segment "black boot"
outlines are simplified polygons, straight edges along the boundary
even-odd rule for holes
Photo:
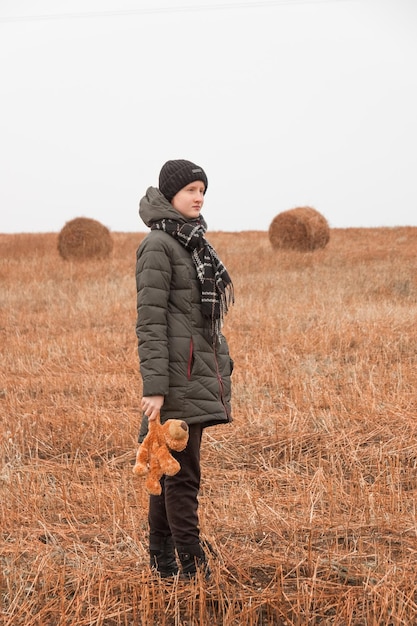
[[[159,542],[153,540],[150,545],[150,566],[158,572],[161,578],[165,578],[175,576],[179,570],[176,558],[173,541],[171,536],[160,538]]]
[[[206,580],[210,579],[211,573],[207,561],[205,552],[204,551],[199,543],[196,544],[177,546],[177,550],[181,565],[182,575],[185,578],[195,578],[198,568],[202,571]]]

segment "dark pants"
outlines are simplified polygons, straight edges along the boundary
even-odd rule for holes
[[[202,425],[189,425],[189,439],[186,449],[181,452],[171,452],[181,465],[180,471],[175,476],[163,476],[161,480],[162,492],[160,496],[150,495],[149,510],[150,545],[159,545],[161,540],[171,535],[175,546],[182,546],[199,544],[198,494],[200,487],[201,472],[200,465],[200,453],[202,433]]]

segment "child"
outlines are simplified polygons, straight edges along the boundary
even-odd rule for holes
[[[150,231],[138,248],[136,270],[137,294],[137,333],[141,376],[143,383],[142,409],[144,413],[139,436],[140,443],[147,433],[148,420],[155,420],[159,412],[162,423],[171,417],[187,421],[189,428],[189,443],[183,452],[173,454],[182,467],[179,473],[172,477],[164,476],[161,480],[162,492],[160,496],[151,495],[149,502],[149,545],[151,566],[163,577],[175,576],[179,571],[175,550],[184,577],[194,577],[199,566],[209,575],[205,552],[200,541],[198,511],[198,495],[200,487],[200,450],[203,428],[232,421],[230,404],[231,390],[230,377],[233,367],[226,341],[221,331],[223,319],[234,299],[232,282],[226,269],[205,237],[207,226],[201,212],[208,183],[207,176],[202,168],[187,160],[170,160],[163,165],[159,177],[159,188],[149,187],[139,206],[139,215]]]

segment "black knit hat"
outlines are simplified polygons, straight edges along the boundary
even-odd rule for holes
[[[178,160],[170,160],[165,163],[160,171],[159,180],[159,188],[161,192],[170,203],[172,198],[184,187],[190,183],[196,181],[202,181],[205,186],[204,194],[206,192],[208,184],[207,176],[201,167],[189,161],[180,159]]]

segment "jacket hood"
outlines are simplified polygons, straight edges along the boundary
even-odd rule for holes
[[[187,222],[184,218],[172,205],[158,189],[154,187],[149,187],[146,192],[145,196],[140,200],[139,207],[139,215],[140,217],[147,227],[151,227],[153,222],[163,219],[171,219],[182,222]]]

